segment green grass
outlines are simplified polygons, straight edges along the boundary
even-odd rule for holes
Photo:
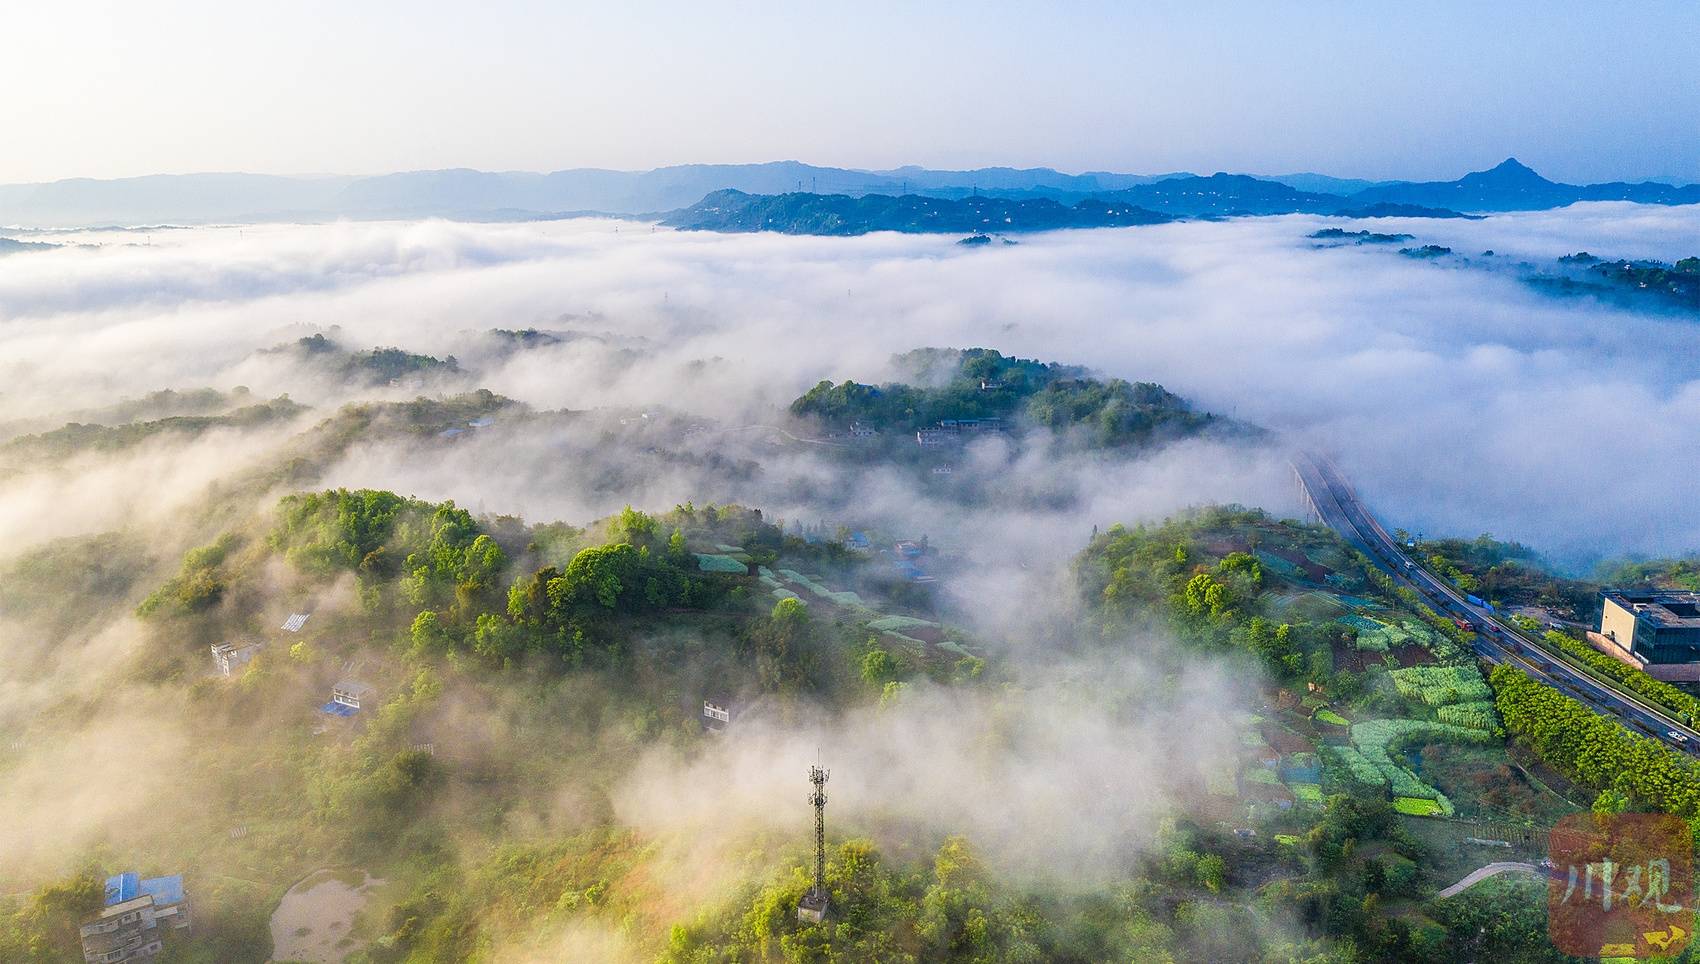
[[[1313,783],[1292,783],[1287,785],[1297,800],[1308,803],[1321,804],[1324,798],[1320,785]]]
[[[1322,709],[1317,711],[1314,717],[1315,720],[1327,724],[1344,727],[1350,725],[1349,721],[1343,717],[1329,709]]]

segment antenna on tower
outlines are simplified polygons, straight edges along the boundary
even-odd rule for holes
[[[824,919],[827,909],[828,897],[824,879],[826,850],[825,846],[824,809],[827,799],[824,792],[824,787],[830,776],[829,771],[819,766],[817,750],[817,764],[810,768],[809,776],[812,787],[809,800],[814,812],[814,828],[815,862],[813,884],[798,903],[797,915],[800,920],[819,923]]]

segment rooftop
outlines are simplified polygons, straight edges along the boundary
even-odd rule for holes
[[[142,879],[136,872],[124,872],[108,878],[105,883],[105,904],[110,907],[133,900],[144,895],[150,896],[157,907],[182,902],[184,895],[182,875]]]
[[[1660,627],[1689,629],[1700,629],[1700,592],[1685,590],[1607,590],[1602,594],[1607,599]]]
[[[139,874],[132,872],[125,872],[108,878],[105,884],[105,904],[109,906],[133,899],[141,894]]]
[[[142,892],[153,896],[155,907],[163,907],[180,903],[184,900],[183,878],[180,874],[141,880],[140,885]]]

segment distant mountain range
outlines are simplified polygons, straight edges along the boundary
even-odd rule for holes
[[[1651,204],[1700,204],[1700,184],[1678,186],[1652,181],[1635,183],[1615,182],[1577,186],[1550,181],[1512,158],[1489,170],[1471,173],[1451,182],[1393,182],[1370,187],[1351,196],[1353,201],[1362,204],[1383,202],[1440,207],[1476,212],[1548,209],[1582,201],[1629,201]]]
[[[1201,177],[1190,174],[1138,175],[1103,172],[1067,174],[1044,168],[947,171],[908,167],[882,171],[821,167],[790,161],[745,165],[685,165],[638,172],[586,169],[541,173],[446,170],[370,176],[289,177],[243,174],[161,175],[113,180],[74,179],[41,184],[0,185],[0,226],[41,227],[258,222],[262,221],[442,217],[471,220],[528,220],[592,213],[655,217],[693,205],[715,191],[732,190],[751,195],[917,196],[950,199],[992,197],[1015,201],[1045,199],[1072,210],[1088,199],[1119,209],[1131,206],[1174,217],[1294,213],[1435,215],[1552,208],[1583,200],[1626,200],[1654,204],[1700,203],[1700,185],[1675,186],[1659,182],[1570,185],[1549,181],[1512,159],[1494,168],[1445,182],[1365,182],[1308,174],[1259,177],[1222,173]]]
[[[1128,226],[1167,222],[1173,217],[1130,205],[1089,197],[1069,206],[1048,198],[1010,198],[987,196],[948,198],[910,194],[901,196],[792,193],[776,195],[754,195],[734,190],[715,191],[696,204],[671,214],[664,223],[688,229],[733,232],[773,231],[791,234],[854,236],[877,230],[909,233],[1018,232],[1076,228]]]

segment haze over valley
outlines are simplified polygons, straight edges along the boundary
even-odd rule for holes
[[[368,964],[599,962],[1252,962],[1256,964],[1694,959],[1694,844],[1700,830],[1700,199],[1691,6],[1565,12],[1528,5],[1277,12],[1253,4],[800,10],[632,6],[194,8],[174,0],[156,8],[35,6],[0,15],[0,121],[21,148],[0,159],[0,962]]]

